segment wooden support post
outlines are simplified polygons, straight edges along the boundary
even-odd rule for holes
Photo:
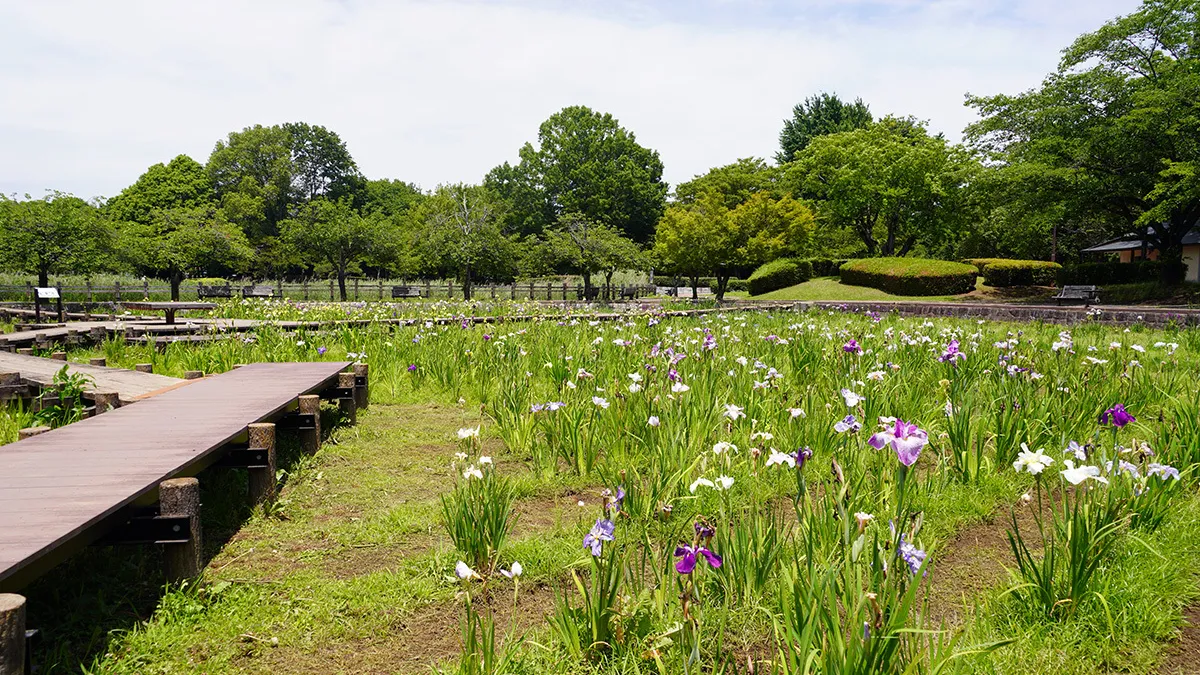
[[[357,408],[366,409],[369,407],[369,393],[368,364],[356,363],[353,367],[353,371],[356,379],[355,392],[355,400]]]
[[[4,593],[0,595],[0,675],[25,675],[27,662],[26,653],[26,599],[20,595]]]
[[[34,343],[35,347],[40,349],[48,346],[49,342],[47,335],[44,333],[35,333],[34,338]]]
[[[330,282],[330,300],[331,302],[335,301],[334,288],[334,281],[331,277]]]
[[[349,398],[340,398],[338,401],[340,411],[346,421],[350,424],[356,424],[356,402],[353,395]],[[338,374],[338,387],[342,389],[347,389],[353,391],[355,383],[355,376],[353,372],[344,372]]]
[[[194,478],[178,478],[164,481],[159,484],[159,504],[160,516],[188,517],[190,524],[187,543],[164,544],[164,558],[166,576],[170,582],[177,582],[199,576],[201,566],[200,492],[198,479]]]
[[[95,406],[95,414],[100,414],[109,410],[120,407],[119,393],[114,392],[94,392],[92,396]]]
[[[67,352],[57,351],[51,354],[50,358],[53,360],[61,361],[65,362],[67,359]]]
[[[26,428],[19,431],[17,431],[17,441],[23,441],[27,438],[31,438],[35,436],[40,436],[50,430],[49,426],[26,426]]]
[[[143,373],[153,373],[153,364],[149,363],[141,363],[139,364],[135,364],[135,371]]]
[[[105,327],[101,326],[95,326],[89,330],[91,338],[94,344],[100,344],[104,342],[107,337],[107,331]]]
[[[355,277],[354,280],[354,299],[356,302],[360,300],[359,291],[359,278]]]
[[[98,366],[102,367],[106,366],[106,358],[102,357],[95,358],[89,358],[89,365],[94,366]]]
[[[319,449],[321,439],[320,426],[320,397],[316,395],[300,395],[298,399],[298,413],[312,415],[315,422],[313,429],[300,431],[301,450],[308,454],[314,453]]]
[[[189,370],[184,372],[184,380],[191,380],[200,379],[204,377],[203,371],[195,370]]]
[[[275,496],[276,484],[276,444],[275,423],[255,423],[248,425],[248,450],[253,451],[260,451],[265,453],[265,468],[248,468],[249,478],[249,495],[252,503],[257,504],[273,500]]]

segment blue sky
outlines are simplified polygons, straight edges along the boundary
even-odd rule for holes
[[[204,2],[47,0],[0,5],[0,193],[40,193],[57,188],[86,197],[112,196],[152,165],[184,153],[204,162],[218,139],[247,125],[303,121],[327,126],[342,135],[366,176],[403,179],[430,189],[440,182],[475,181],[501,161],[513,160],[522,143],[535,140],[538,123],[565,105],[582,104],[611,113],[661,155],[671,184],[747,155],[772,157],[782,122],[796,102],[820,90],[864,99],[876,114],[915,115],[954,140],[974,117],[962,104],[965,93],[1015,92],[1037,85],[1074,37],[1138,6],[1137,0],[745,0],[648,1],[618,0],[409,1],[405,0],[208,0]]]

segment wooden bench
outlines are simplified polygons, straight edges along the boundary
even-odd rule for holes
[[[1056,304],[1061,305],[1065,303],[1070,304],[1091,304],[1099,301],[1098,291],[1096,285],[1065,285],[1054,297]]]
[[[252,285],[243,287],[242,294],[244,298],[272,298],[275,294],[275,290],[272,286],[266,285]]]
[[[197,285],[197,289],[198,299],[215,298],[232,298],[232,289],[230,285],[220,286]]]
[[[421,298],[421,291],[419,288],[412,286],[401,286],[392,286],[391,295],[393,299],[404,298]]]

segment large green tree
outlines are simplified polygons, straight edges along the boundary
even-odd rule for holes
[[[305,262],[316,265],[327,265],[337,278],[341,301],[348,299],[346,284],[348,272],[366,262],[386,262],[400,244],[400,234],[391,218],[378,214],[362,215],[353,208],[348,198],[336,200],[317,198],[300,207],[297,217],[281,222],[281,236],[286,245],[295,250]]]
[[[976,164],[961,149],[950,146],[943,138],[930,136],[922,125],[910,119],[885,118],[864,128],[818,137],[811,142],[787,169],[787,180],[797,193],[818,199],[818,212],[825,225],[849,228],[861,239],[869,255],[904,256],[920,242],[935,248],[953,234],[955,225],[967,216],[965,192]]]
[[[164,209],[203,207],[215,203],[215,196],[211,181],[203,165],[186,155],[179,155],[166,164],[154,164],[132,184],[107,202],[105,209],[110,220],[116,223],[132,222],[147,225],[153,222],[157,211]]]
[[[140,273],[155,276],[164,276],[171,282],[171,300],[180,300],[180,284],[187,276],[222,276],[244,270],[253,256],[253,250],[239,227],[225,219],[222,211],[213,204],[205,206],[180,206],[153,210],[148,224],[130,220],[122,225],[120,231],[120,255],[124,261]]]
[[[564,214],[577,213],[590,220],[615,227],[637,242],[648,241],[664,208],[668,186],[662,180],[663,166],[657,152],[639,145],[633,133],[622,127],[612,115],[599,113],[583,106],[572,106],[554,114],[540,126],[537,147],[527,143],[519,152],[520,162],[515,166],[505,163],[488,173],[485,184],[507,203],[506,228],[524,234],[537,234],[557,223]]]
[[[780,149],[775,158],[780,165],[793,161],[799,152],[805,149],[814,138],[825,135],[855,130],[869,125],[873,120],[869,107],[860,98],[851,103],[841,100],[837,95],[823,92],[806,99],[793,108],[792,118],[784,121],[784,126],[779,137]]]
[[[495,267],[504,258],[509,258],[515,266],[516,258],[511,241],[505,236],[501,225],[503,206],[499,199],[485,186],[461,184],[441,185],[422,202],[418,214],[420,224],[418,239],[432,267],[452,270],[462,280],[464,300],[470,300],[475,277],[483,270]]]
[[[86,273],[101,268],[108,258],[111,244],[111,230],[95,205],[72,195],[60,192],[51,192],[41,199],[34,199],[28,195],[22,200],[0,196],[0,257],[8,268],[37,275],[39,287],[49,286],[49,274]]]
[[[611,279],[617,270],[638,267],[642,262],[639,247],[614,227],[592,221],[579,214],[569,213],[564,216],[555,228],[547,231],[544,235],[550,251],[556,260],[566,265],[571,271],[579,273],[583,277],[585,297],[592,298],[592,274],[604,273],[606,286],[611,284]]]
[[[1161,260],[1180,262],[1183,239],[1200,218],[1200,59],[1196,51],[1200,32],[1200,3],[1195,0],[1146,0],[1138,11],[1115,19],[1098,30],[1081,36],[1065,51],[1057,71],[1046,78],[1040,88],[1019,94],[969,98],[983,119],[968,129],[968,138],[996,163],[1023,168],[1019,173],[1042,202],[1064,204],[1073,219],[1107,223],[1111,233],[1137,228],[1160,253]],[[1176,281],[1181,267],[1164,265],[1164,281]]]
[[[675,195],[677,202],[685,204],[694,203],[704,193],[712,191],[721,195],[725,206],[731,209],[743,203],[759,192],[774,193],[778,188],[779,169],[768,165],[765,160],[758,158],[742,158],[731,164],[715,168],[686,182],[678,184],[675,189]]]

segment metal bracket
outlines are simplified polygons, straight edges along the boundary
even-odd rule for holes
[[[190,540],[191,522],[188,516],[165,516],[157,515],[134,515],[96,542],[96,545],[134,545],[157,544],[177,544],[186,543]]]
[[[282,416],[276,424],[277,429],[283,429],[296,431],[315,430],[317,421],[315,415],[310,413],[289,412]]]
[[[354,392],[353,388],[330,387],[320,392],[320,397],[325,400],[345,399],[354,398]]]
[[[253,449],[243,445],[229,447],[228,451],[213,465],[218,467],[251,469],[268,468],[268,455],[266,449]]]
[[[368,384],[366,376],[355,376],[355,387],[364,387]]]

